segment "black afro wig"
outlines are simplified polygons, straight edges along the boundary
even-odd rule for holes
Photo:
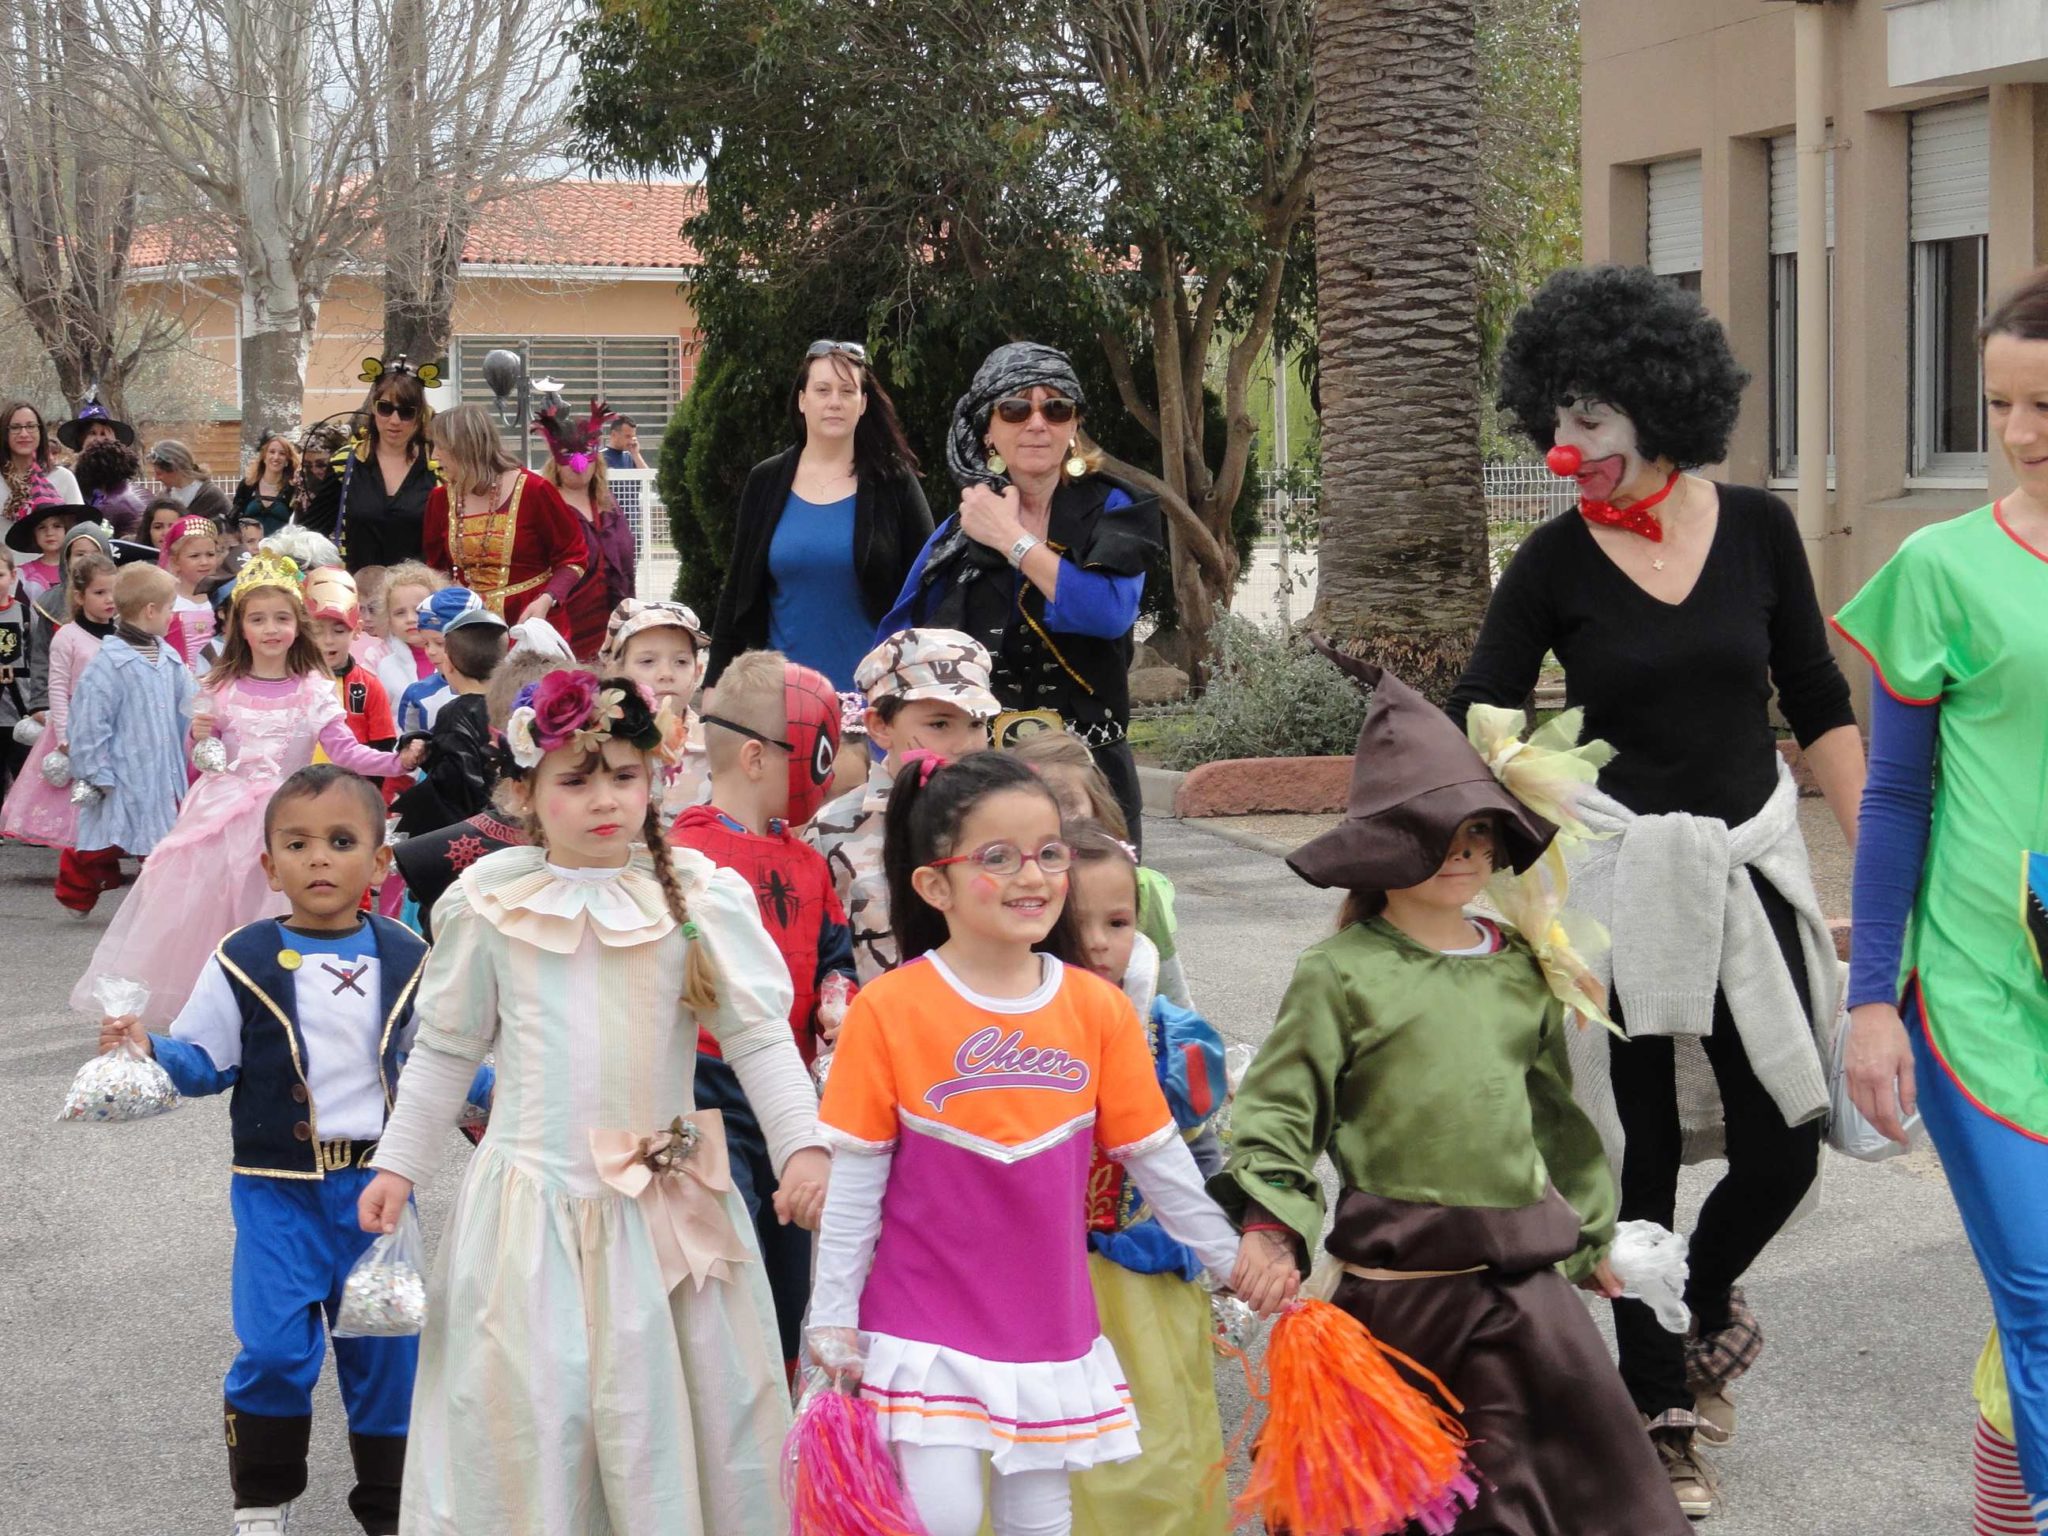
[[[1542,451],[1553,446],[1557,408],[1575,399],[1598,400],[1625,412],[1635,427],[1642,456],[1689,469],[1723,460],[1749,375],[1735,360],[1721,324],[1706,311],[1698,297],[1644,267],[1603,265],[1568,268],[1552,275],[1514,319],[1500,358],[1499,406]]]

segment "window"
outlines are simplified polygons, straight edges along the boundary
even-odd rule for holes
[[[1913,113],[1910,132],[1909,231],[1912,253],[1911,469],[1914,475],[1982,483],[1987,471],[1980,357],[1974,336],[1985,310],[1989,176],[1987,103],[1980,98]]]
[[[641,425],[643,453],[657,443],[680,394],[681,343],[678,337],[497,337],[465,336],[456,338],[452,350],[454,380],[460,403],[494,406],[496,400],[483,378],[482,363],[487,352],[501,347],[525,357],[530,378],[548,377],[562,384],[565,403],[572,412],[585,412],[591,398],[602,398],[614,412],[633,417]],[[536,434],[528,446],[529,464],[538,467],[547,450]]]
[[[1769,373],[1772,477],[1791,479],[1798,475],[1798,224],[1796,151],[1794,135],[1786,135],[1770,140],[1769,221],[1771,330]],[[1833,158],[1829,154],[1826,170],[1826,235],[1831,308],[1829,320],[1830,475],[1833,471],[1832,367],[1834,344],[1833,294],[1835,230]]]
[[[1701,159],[1696,156],[1650,164],[1647,168],[1648,214],[1648,263],[1654,272],[1668,276],[1690,291],[1699,293],[1703,254]]]

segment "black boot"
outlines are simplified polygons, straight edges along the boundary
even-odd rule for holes
[[[297,1498],[307,1487],[307,1460],[312,1420],[310,1415],[285,1417],[251,1414],[226,1404],[224,1425],[235,1508],[256,1508],[282,1506]]]
[[[399,1529],[400,1491],[407,1436],[369,1436],[350,1432],[350,1445],[357,1481],[347,1501],[367,1536],[395,1536]]]

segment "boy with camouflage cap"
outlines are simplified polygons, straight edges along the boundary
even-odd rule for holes
[[[911,628],[892,634],[862,659],[854,679],[867,701],[865,721],[870,742],[884,755],[872,766],[867,783],[827,804],[810,823],[803,836],[825,857],[851,927],[858,980],[863,987],[898,963],[882,856],[888,793],[902,753],[921,748],[952,759],[987,747],[987,722],[1002,710],[990,687],[991,662],[986,648],[966,634],[946,628]]]

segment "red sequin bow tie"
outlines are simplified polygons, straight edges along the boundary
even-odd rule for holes
[[[1588,522],[1617,527],[1653,542],[1663,542],[1664,527],[1653,511],[1673,493],[1681,474],[1674,469],[1663,489],[1625,507],[1581,496],[1579,511]],[[1563,478],[1575,477],[1584,462],[1577,449],[1566,444],[1551,448],[1545,462],[1552,472]]]

